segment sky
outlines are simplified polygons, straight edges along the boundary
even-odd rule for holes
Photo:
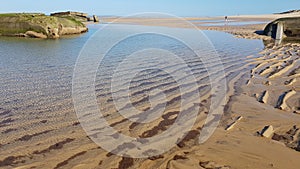
[[[137,13],[152,12],[159,12],[166,13],[178,16],[216,16],[233,15],[256,14],[267,14],[286,11],[293,9],[300,9],[300,0],[93,0],[40,0],[9,0],[7,1],[2,1],[0,7],[0,13],[17,12],[40,12],[48,14],[57,11],[77,11],[99,15],[108,15],[125,16]]]

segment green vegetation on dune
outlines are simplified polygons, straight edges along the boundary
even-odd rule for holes
[[[1,14],[0,12],[0,17],[15,17],[20,16],[25,17],[40,16],[45,16],[45,14],[41,13],[3,13]]]
[[[84,24],[76,19],[70,16],[65,16],[63,17],[58,17],[58,20],[64,24],[64,25],[68,26],[72,26],[74,24],[78,26],[84,26]]]
[[[0,14],[0,35],[8,35],[13,36],[19,34],[24,34],[25,37],[27,31],[31,31],[45,35],[49,38],[56,38],[64,34],[69,34],[65,31],[62,31],[64,28],[73,29],[72,33],[81,33],[87,30],[86,26],[82,23],[71,17],[64,17],[48,16],[44,14],[38,13],[8,13],[4,14]]]

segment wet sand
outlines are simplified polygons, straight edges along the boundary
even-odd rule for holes
[[[299,71],[299,53],[299,44],[285,44],[280,46],[267,47],[258,58],[253,58],[248,61],[255,66],[250,73],[246,73],[244,77],[233,86],[235,89],[234,95],[230,95],[230,101],[224,115],[225,128],[238,117],[244,117],[238,121],[232,129],[224,132],[222,128],[214,134],[213,139],[209,140],[208,142],[214,151],[209,151],[208,156],[212,156],[213,160],[221,157],[234,168],[298,168],[300,164],[297,158],[299,158],[299,128],[300,124],[299,109],[300,94],[299,87],[299,80],[300,76]],[[274,135],[269,138],[262,137],[259,132],[265,127],[271,125],[274,127]],[[219,142],[223,144],[215,144]]]
[[[179,149],[173,153],[164,154],[161,158],[154,161],[147,160],[133,164],[134,168],[145,166],[152,168],[215,168],[220,167],[227,168],[259,168],[263,169],[270,168],[280,168],[292,169],[300,167],[300,134],[299,130],[300,124],[300,59],[300,44],[294,43],[288,43],[277,46],[271,43],[267,45],[263,51],[255,56],[247,56],[249,65],[253,66],[252,71],[240,71],[239,75],[229,81],[229,90],[227,94],[229,98],[229,102],[225,108],[223,120],[217,130],[207,142],[201,145],[195,144],[195,137],[186,143],[187,147]],[[257,34],[256,31],[262,31],[267,24],[259,24],[235,26],[201,26],[202,23],[212,23],[212,20],[220,20],[224,18],[184,18],[189,21],[198,20],[202,20],[201,24],[196,25],[198,28],[204,30],[214,30],[227,32],[232,34],[239,38],[270,40],[271,38],[266,36]],[[273,15],[251,16],[233,16],[228,18],[238,21],[264,21],[268,22],[281,17],[288,17],[299,16],[299,13],[294,15]],[[170,20],[145,19],[146,22],[137,21],[133,18],[121,21],[126,23],[175,27],[181,27]],[[271,125],[274,129],[274,134],[269,138],[262,137],[261,132],[264,127]]]
[[[72,108],[60,109],[56,111],[57,116],[42,120],[37,118],[36,121],[29,121],[11,126],[15,117],[11,117],[11,110],[0,109],[1,122],[2,132],[6,137],[0,140],[4,145],[0,144],[0,148],[6,146],[1,150],[0,167],[9,168],[117,168],[125,169],[130,168],[166,168],[170,169],[181,168],[198,168],[202,169],[219,168],[225,169],[256,168],[267,169],[265,168],[292,169],[300,167],[298,147],[300,137],[298,129],[300,125],[300,114],[299,110],[300,104],[300,69],[299,65],[300,45],[290,43],[279,46],[268,45],[266,49],[256,56],[247,56],[248,66],[252,65],[251,71],[242,67],[234,70],[236,73],[228,80],[228,103],[225,107],[223,119],[216,131],[208,141],[203,144],[198,144],[199,131],[203,124],[209,103],[209,94],[203,96],[201,104],[203,109],[192,131],[188,133],[187,137],[174,148],[162,155],[145,159],[134,159],[116,156],[103,150],[88,138],[78,122]],[[143,134],[149,136],[160,132],[163,127],[169,126],[176,116],[177,109],[173,108],[163,117],[151,125],[143,127],[120,121],[121,119],[115,118],[110,121],[111,125],[120,130],[126,126],[130,126],[135,129],[137,135]],[[262,29],[264,25],[259,25],[253,25],[230,27],[198,27],[204,29],[225,31],[238,35],[238,37],[267,39],[269,38],[252,33]],[[161,19],[140,20],[134,19],[128,19],[125,23],[162,26],[181,27],[172,21]],[[273,125],[276,134],[270,138],[264,138],[258,134],[266,125]],[[242,20],[274,20],[274,15],[266,17],[257,17],[234,18]],[[227,130],[228,126],[236,121],[234,127]],[[22,118],[22,116],[18,114],[15,118]],[[22,127],[24,131],[16,130]],[[134,135],[134,132],[124,131]],[[243,117],[239,120],[235,121],[238,117]],[[65,103],[60,103],[62,108]],[[11,146],[8,142],[14,142]]]

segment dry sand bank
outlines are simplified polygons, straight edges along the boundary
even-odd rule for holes
[[[225,21],[224,25],[218,26],[202,26],[205,24],[216,23],[213,21],[220,21],[224,20],[224,15],[219,17],[199,17],[169,18],[142,18],[126,17],[122,18],[118,17],[104,17],[102,21],[108,23],[112,23],[135,24],[151,26],[160,26],[189,28],[192,26],[187,26],[187,24],[181,21],[187,21],[191,23],[196,27],[202,30],[214,30],[227,32],[232,34],[240,38],[255,39],[259,39],[270,40],[270,37],[260,35],[254,32],[263,30],[266,24],[254,24],[256,23],[245,25],[235,26],[229,25],[225,26]],[[277,14],[255,15],[246,15],[232,16],[228,16],[229,21],[233,23],[237,22],[258,21],[267,23],[279,18],[288,17],[300,17],[300,12],[295,13],[285,14]],[[194,21],[201,21],[201,24],[198,23]]]
[[[238,26],[233,26],[229,25],[225,26],[225,22],[223,26],[206,26],[200,25],[203,24],[208,24],[212,23],[212,20],[224,20],[224,18],[219,17],[215,17],[213,18],[166,18],[162,19],[158,18],[103,18],[103,22],[108,23],[129,24],[133,24],[151,26],[160,26],[180,28],[197,28],[201,30],[212,30],[221,31],[225,32],[230,33],[240,38],[255,39],[259,39],[270,40],[270,37],[265,36],[255,33],[256,30],[263,30],[266,25],[267,24],[254,24]],[[234,22],[258,21],[260,21],[269,22],[275,19],[274,17],[266,18],[261,18],[257,17],[253,18],[245,17],[233,17],[231,18],[235,20]],[[198,20],[204,21],[207,20],[207,22],[202,22],[198,24],[193,21]]]

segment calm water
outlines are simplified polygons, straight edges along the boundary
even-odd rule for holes
[[[40,120],[48,120],[46,126],[59,128],[65,126],[65,122],[76,121],[76,116],[74,112],[72,98],[72,79],[75,63],[81,49],[91,35],[102,26],[96,25],[90,25],[90,31],[83,35],[64,38],[56,40],[44,40],[0,37],[0,108],[1,112],[9,112],[1,115],[0,125],[3,126],[0,130],[2,136],[4,130],[8,129],[10,124],[14,124],[16,132],[22,132],[27,131],[39,124]],[[110,73],[113,66],[117,63],[119,63],[123,56],[130,52],[133,48],[138,49],[146,46],[159,47],[163,49],[169,49],[174,51],[188,63],[200,85],[206,83],[208,77],[205,73],[203,64],[195,59],[184,47],[179,44],[168,39],[160,39],[154,35],[149,35],[127,40],[126,42],[107,55],[102,64],[97,75],[96,84],[96,90],[99,102],[106,105],[105,110],[109,112],[116,111],[111,107],[112,103],[111,96],[108,94]],[[245,65],[246,56],[258,53],[263,47],[263,43],[259,40],[254,40],[238,39],[229,34],[213,31],[204,31],[211,41],[220,55],[229,79],[234,77],[240,71],[234,71]],[[170,100],[176,100],[176,96],[177,92],[174,86],[172,78],[163,72],[149,69],[146,71],[142,71],[134,77],[130,86],[133,104],[142,109],[147,109],[148,103],[145,99],[147,92],[157,88],[166,91]],[[144,65],[137,65],[145,68],[149,65],[159,65],[164,66],[164,63],[158,61],[161,56],[157,56],[156,58],[152,57],[139,58]],[[129,31],[131,26],[121,25],[117,25],[112,31],[111,36],[121,33],[126,27]],[[123,77],[137,67],[132,63],[126,63],[123,73]],[[175,71],[181,68],[181,65],[173,64],[169,61],[165,66],[169,71]],[[17,134],[14,132],[7,134],[7,138],[12,137]],[[2,139],[0,144],[5,144],[8,140]],[[186,29],[181,29],[182,32],[191,31]],[[106,43],[100,40],[99,45]],[[174,28],[162,28],[171,30],[172,32]],[[9,118],[8,125],[4,122]],[[206,86],[208,91],[210,86]]]

